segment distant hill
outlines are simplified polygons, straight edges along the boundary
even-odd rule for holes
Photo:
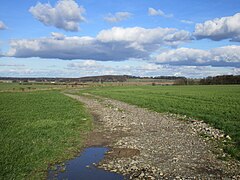
[[[101,76],[91,76],[76,78],[45,78],[41,77],[37,78],[32,78],[8,77],[0,77],[0,80],[18,82],[125,82],[129,80],[130,79],[165,79],[170,80],[183,79],[187,79],[184,77],[167,76],[149,77],[144,77],[125,75],[103,75]]]
[[[122,75],[103,75],[101,76],[92,76],[76,78],[45,78],[41,77],[35,78],[26,78],[28,77],[23,78],[15,77],[0,77],[0,81],[19,82],[23,83],[26,82],[40,82],[45,83],[43,82],[49,83],[47,82],[56,83],[78,83],[97,82],[101,83],[106,82],[130,82],[128,81],[137,82],[155,82],[168,81],[175,82],[175,84],[183,85],[194,84],[201,84],[205,85],[212,84],[240,84],[240,75],[225,75],[212,77],[208,77],[200,79],[187,79],[186,77],[168,76],[143,77],[138,76]]]
[[[92,76],[79,78],[77,79],[81,82],[123,82],[128,81],[126,80],[130,78],[130,76],[124,75],[104,75],[102,76]]]

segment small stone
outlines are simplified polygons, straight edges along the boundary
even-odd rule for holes
[[[138,169],[137,166],[133,166],[130,168],[132,171],[136,171]]]
[[[225,137],[229,140],[231,140],[231,137],[228,135]]]
[[[148,176],[148,179],[153,180],[154,180],[156,179],[152,176]]]
[[[145,177],[143,176],[146,175],[142,172],[141,173],[139,176],[139,178]]]
[[[64,167],[63,166],[60,170],[60,172],[65,172],[66,168]]]

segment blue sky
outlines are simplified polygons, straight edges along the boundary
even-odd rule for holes
[[[159,1],[153,0],[123,0],[119,1],[101,0],[37,0],[25,1],[21,3],[16,0],[1,0],[0,4],[0,76],[29,77],[74,77],[109,74],[125,74],[141,76],[176,75],[190,77],[202,77],[226,74],[240,74],[240,0],[203,0],[199,1],[187,0],[163,0]]]

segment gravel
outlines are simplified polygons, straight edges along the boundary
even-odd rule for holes
[[[230,136],[226,135],[221,131],[213,128],[203,122],[172,114],[162,114],[114,100],[95,96],[81,96],[66,94],[66,95],[83,102],[95,117],[95,129],[89,135],[87,142],[87,146],[96,145],[102,145],[110,147],[111,151],[108,152],[103,160],[97,166],[106,170],[123,174],[129,179],[240,179],[240,167],[239,162],[230,159],[226,161],[219,159],[216,153],[216,145],[212,140],[218,140],[222,139],[231,140]],[[217,151],[226,156],[220,148]],[[204,138],[202,134],[206,135]]]

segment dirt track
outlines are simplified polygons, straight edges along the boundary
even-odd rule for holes
[[[201,137],[193,124],[182,121],[172,117],[154,112],[118,101],[104,98],[85,97],[81,96],[67,94],[67,95],[84,103],[86,106],[95,117],[95,130],[90,134],[86,143],[87,146],[109,146],[112,150],[99,165],[99,167],[115,172],[121,173],[135,179],[164,179],[168,178],[173,179],[180,179],[184,178],[193,179],[222,179],[226,178],[235,179],[240,179],[240,165],[233,161],[221,161],[212,150],[221,152],[221,150],[215,148],[212,143]]]

